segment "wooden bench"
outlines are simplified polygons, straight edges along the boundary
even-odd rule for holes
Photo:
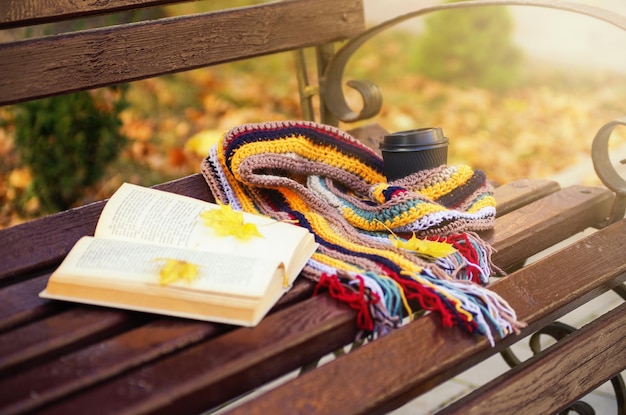
[[[312,298],[313,284],[302,278],[257,327],[250,329],[40,299],[38,295],[52,272],[79,237],[92,233],[105,202],[98,202],[0,231],[0,413],[197,413],[218,409],[266,384],[351,344],[357,333],[354,311],[324,294]],[[490,348],[486,340],[471,337],[455,329],[444,329],[434,314],[426,315],[390,333],[236,407],[222,410],[243,414],[345,414],[386,413],[549,324],[589,300],[613,288],[626,299],[626,224],[623,207],[626,190],[610,168],[603,166],[600,173],[611,188],[574,186],[565,188],[546,180],[522,180],[497,187],[498,215],[494,230],[483,235],[497,250],[493,260],[502,269],[517,269],[530,256],[588,228],[599,228],[597,232],[540,261],[519,269],[494,283],[491,287],[509,302],[528,326],[519,336],[508,336]],[[321,68],[327,68],[335,42],[352,38],[357,48],[364,30],[362,3],[354,0],[299,0],[144,22],[0,45],[0,105],[222,63],[272,53],[317,46]],[[626,368],[626,307],[622,305],[446,409],[443,413],[552,413],[561,410]],[[14,1],[0,4],[0,29],[175,2],[155,0],[83,3],[58,0],[54,2]],[[198,173],[157,187],[204,200],[213,200],[204,180]],[[333,77],[329,71],[320,84],[324,101],[322,121],[331,122],[344,116],[333,108]],[[594,158],[601,161],[608,150],[602,147],[613,125],[609,125],[599,136]],[[381,135],[379,128],[354,129],[354,135],[371,142]],[[304,103],[315,89],[302,85]]]

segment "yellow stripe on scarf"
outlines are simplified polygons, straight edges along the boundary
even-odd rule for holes
[[[456,189],[468,181],[473,176],[474,172],[472,168],[466,165],[461,165],[449,178],[444,181],[438,182],[433,185],[416,191],[425,196],[434,200],[436,200]]]
[[[317,162],[322,162],[328,165],[357,175],[370,184],[386,181],[385,176],[357,158],[337,151],[334,147],[326,145],[317,144],[309,141],[308,137],[297,135],[266,142],[257,142],[241,145],[233,155],[230,164],[232,170],[239,181],[241,179],[238,174],[240,164],[248,157],[264,153],[271,154],[306,154],[306,159]]]
[[[287,189],[279,189],[292,209],[297,211],[303,213],[313,229],[313,232],[324,240],[343,247],[352,251],[367,254],[381,256],[395,263],[402,269],[412,272],[419,273],[422,271],[422,267],[412,262],[402,255],[391,250],[372,248],[360,244],[354,243],[342,237],[328,225],[328,223],[323,216],[309,209],[305,202],[300,199],[297,194]],[[344,269],[342,266],[338,269]]]
[[[473,213],[477,212],[486,207],[495,207],[496,205],[496,201],[495,197],[491,196],[485,196],[479,200],[471,206],[469,208],[467,211],[469,213]]]

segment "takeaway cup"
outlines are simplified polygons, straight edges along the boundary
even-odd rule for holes
[[[389,182],[390,181],[396,180],[422,170],[435,168],[447,163],[447,157],[448,139],[444,134],[441,128],[423,128],[419,129],[397,132],[391,134],[385,135],[379,145],[382,153],[384,164],[384,172]]]

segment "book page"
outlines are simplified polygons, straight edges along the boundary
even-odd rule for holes
[[[194,234],[194,229],[198,224],[199,215],[206,207],[204,202],[164,192],[124,183],[120,188],[106,204],[97,226],[95,236],[110,237],[118,239],[129,239],[174,246],[191,247],[191,239]]]
[[[247,241],[242,241],[230,236],[217,236],[214,230],[204,224],[199,214],[206,209],[219,209],[218,205],[167,192],[125,183],[120,188],[106,204],[95,232],[95,236],[127,240],[141,241],[156,244],[204,250],[216,253],[225,253],[262,258],[274,258],[285,264],[290,281],[293,281],[304,265],[303,258],[308,259],[316,247],[313,235],[306,229],[291,224],[279,222],[268,217],[243,212],[245,222],[255,223],[262,237],[254,237]],[[299,249],[303,251],[298,254]]]
[[[130,290],[148,286],[159,285],[159,274],[167,259],[174,259],[189,262],[198,266],[198,275],[192,282],[176,281],[166,287],[238,296],[262,297],[280,265],[278,261],[252,257],[237,257],[200,251],[125,241],[87,237],[82,237],[55,273],[52,278],[77,281],[81,284],[101,286],[108,283],[113,286],[125,286]]]

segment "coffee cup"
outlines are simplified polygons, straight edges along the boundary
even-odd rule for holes
[[[388,181],[393,181],[417,172],[423,170],[435,168],[447,163],[448,138],[444,134],[441,128],[423,128],[419,129],[396,132],[384,136],[379,146],[382,153],[384,164],[384,173]]]

